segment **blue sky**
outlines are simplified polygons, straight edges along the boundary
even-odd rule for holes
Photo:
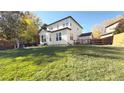
[[[83,31],[86,32],[90,32],[93,25],[98,24],[105,20],[115,17],[115,16],[124,15],[124,12],[122,11],[117,11],[119,12],[113,11],[39,11],[34,13],[36,13],[36,15],[37,15],[41,18],[43,23],[47,23],[48,24],[63,18],[67,16],[71,16],[78,22],[82,25],[84,29]]]

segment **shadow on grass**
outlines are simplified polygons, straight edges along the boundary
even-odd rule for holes
[[[120,59],[124,60],[124,48],[114,47],[108,47],[94,46],[87,46],[82,49],[80,48],[78,52],[76,52],[76,54],[77,56],[86,55],[90,57],[91,56],[92,57],[99,58],[103,58],[107,59],[105,58],[110,59]]]
[[[61,59],[65,57],[66,55],[63,53],[68,50],[68,47],[60,48],[62,47],[44,47],[42,48],[38,48],[22,49],[18,49],[6,50],[0,51],[0,58],[9,58],[13,59],[14,62],[18,61],[19,62],[27,62],[34,61],[32,62],[36,65],[47,64]],[[60,55],[56,53],[61,53]],[[19,60],[16,60],[17,59]]]
[[[100,58],[115,59],[124,59],[124,48],[107,47],[95,46],[69,46],[67,47],[48,47],[38,48],[22,49],[18,49],[8,50],[0,51],[0,58],[11,58],[16,59],[14,58],[22,57],[21,61],[19,62],[33,61],[34,64],[38,65],[43,64],[47,64],[55,61],[60,60],[65,57],[70,53],[74,55],[79,56],[86,55],[90,57],[91,56],[96,58]]]

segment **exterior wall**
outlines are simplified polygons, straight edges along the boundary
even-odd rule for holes
[[[106,28],[106,33],[109,33],[114,32],[116,27],[117,27],[119,23],[120,22],[116,23]]]
[[[124,33],[119,33],[121,34],[114,35],[113,41],[113,45],[118,46],[124,46]]]
[[[72,22],[71,26],[72,32],[74,36],[74,40],[77,40],[79,36],[82,32],[82,28],[81,27],[77,25],[78,24],[73,21],[75,20],[70,20],[71,24]]]
[[[50,43],[49,42],[49,38],[50,32],[47,32],[43,30],[43,32],[42,30],[39,34],[40,42],[41,45],[45,43],[43,42],[42,41],[41,36],[44,35],[46,36],[46,42]]]
[[[68,40],[67,42],[67,30],[62,30],[60,31],[59,31],[52,33],[44,31],[41,31],[40,36],[40,43],[41,45],[45,43],[47,43],[49,45],[54,45],[63,44],[67,44]],[[61,31],[62,40],[60,41],[56,41],[56,33],[60,33]],[[46,42],[42,42],[41,39],[42,34],[43,35],[46,35]],[[51,40],[50,42],[50,38],[51,36]]]
[[[88,36],[83,36],[78,38],[78,40],[80,43],[81,44],[88,44],[92,42],[90,42],[92,38],[92,35]]]
[[[68,18],[66,19],[61,21],[54,24],[49,25],[47,28],[48,31],[51,31],[51,32],[43,31],[41,31],[39,35],[40,35],[40,44],[44,44],[41,42],[41,35],[46,35],[47,38],[46,39],[47,44],[50,45],[65,44],[74,44],[74,40],[77,40],[79,35],[82,33],[82,29],[72,18]],[[61,32],[62,36],[62,40],[60,41],[56,41],[56,33],[58,33]],[[64,28],[66,28],[67,27],[71,29],[72,30],[66,29],[58,31],[55,32],[55,31],[56,30]],[[73,35],[73,40],[70,40],[70,35]],[[51,34],[51,37],[52,41],[49,40],[50,36]],[[67,22],[68,24],[67,26],[66,24]],[[51,30],[51,26],[53,29]],[[63,24],[65,24],[65,25],[64,27]],[[57,27],[58,25],[58,29]],[[52,31],[53,31],[54,31],[53,33]]]
[[[47,27],[47,31],[48,30],[52,31],[60,29],[67,27],[71,28],[70,23],[70,18],[66,18],[68,19],[65,19],[56,23],[53,24]],[[65,24],[68,23],[68,25]],[[53,28],[52,30],[50,29]],[[58,27],[57,28],[57,26],[58,26]]]
[[[49,41],[49,45],[54,45],[63,44],[67,44],[68,40],[67,42],[67,30],[62,30],[60,31],[56,31],[58,32],[51,33],[51,39],[52,39],[50,43]],[[56,33],[60,33],[61,31],[62,40],[58,41],[56,41]]]
[[[73,45],[74,43],[74,41],[76,41],[81,33],[82,33],[82,29],[79,25],[78,26],[76,22],[75,24],[75,21],[70,18],[71,28],[72,29],[68,31],[68,42]],[[70,40],[70,35],[73,34],[73,40]]]

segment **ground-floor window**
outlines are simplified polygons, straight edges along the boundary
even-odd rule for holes
[[[44,42],[46,42],[46,36],[44,35],[41,36],[41,41]]]
[[[51,36],[50,34],[49,42],[50,41],[52,41]]]
[[[61,41],[62,40],[62,36],[61,31],[60,33],[56,33],[56,41]]]

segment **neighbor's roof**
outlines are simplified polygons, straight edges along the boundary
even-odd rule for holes
[[[49,26],[56,23],[66,19],[70,18],[75,21],[78,25],[79,26],[83,29],[83,28],[72,16],[68,16],[64,18],[54,22],[50,24],[47,25]]]
[[[115,32],[110,32],[108,33],[103,34],[100,36],[102,36],[108,35],[113,33]]]
[[[92,32],[87,32],[89,33],[83,33],[79,35],[79,37],[88,36],[92,35]]]
[[[124,20],[124,18],[121,19],[116,21],[106,26],[105,28],[107,28],[123,20]]]
[[[123,20],[124,20],[124,18],[122,18],[106,26],[105,28],[107,28]],[[115,32],[111,32],[107,33],[107,32],[101,35],[102,36],[103,36],[114,33]]]

